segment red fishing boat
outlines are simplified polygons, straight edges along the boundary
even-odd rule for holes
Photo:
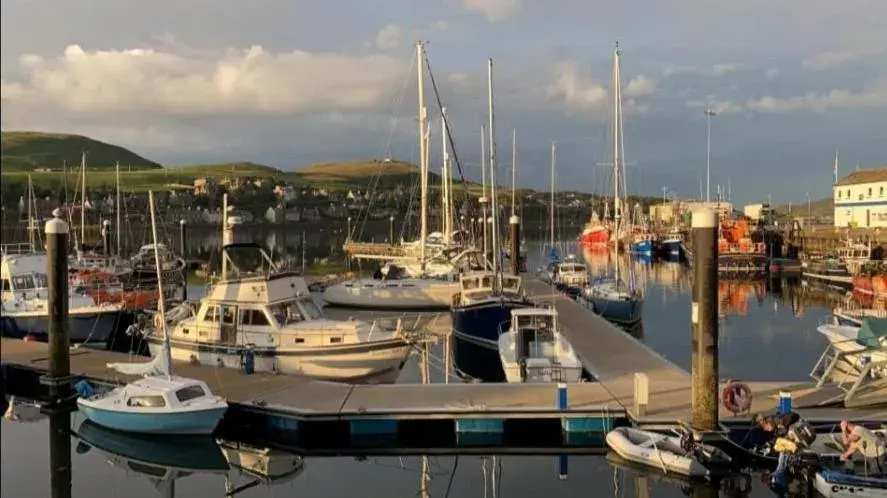
[[[73,284],[95,300],[97,304],[112,303],[122,303],[126,309],[133,310],[152,309],[156,307],[158,297],[156,289],[125,289],[117,277],[112,273],[96,269],[82,269],[75,272],[72,277]]]
[[[590,221],[586,223],[579,237],[579,241],[582,245],[592,249],[599,248],[603,249],[607,248],[610,243],[610,229],[602,223],[598,218],[597,213],[593,213]]]

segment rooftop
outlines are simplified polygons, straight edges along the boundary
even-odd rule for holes
[[[875,168],[856,171],[838,181],[835,186],[843,186],[854,185],[878,182],[887,182],[887,166],[883,166]]]

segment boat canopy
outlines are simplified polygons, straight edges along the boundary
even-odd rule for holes
[[[887,345],[887,318],[865,318],[857,334],[857,342],[862,345],[868,348],[875,349]]]

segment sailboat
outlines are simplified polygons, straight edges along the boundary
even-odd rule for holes
[[[615,236],[613,240],[616,257],[614,275],[597,278],[582,290],[581,297],[590,303],[596,313],[608,320],[621,325],[630,325],[640,322],[643,302],[639,292],[622,280],[620,275],[619,238]],[[617,43],[614,53],[613,76],[613,88],[614,108],[613,112],[614,160],[614,233],[619,234],[621,213],[620,196],[620,167],[622,166],[624,147],[622,133],[623,129],[621,97],[620,59],[621,53]]]
[[[547,248],[545,250],[545,267],[540,271],[544,280],[553,284],[557,267],[562,260],[560,252],[557,247],[555,241],[555,215],[556,203],[555,194],[556,190],[555,179],[556,151],[556,144],[553,142],[551,146],[551,154],[550,175],[551,179],[550,192],[549,219],[549,239]]]
[[[126,375],[144,375],[143,378],[101,394],[77,398],[78,408],[92,422],[111,429],[137,433],[207,435],[213,432],[229,407],[225,400],[212,394],[207,384],[203,381],[175,376],[171,372],[171,354],[165,318],[161,320],[165,341],[163,354],[157,354],[152,361],[145,363],[110,363],[108,367]],[[149,199],[153,238],[157,239],[153,192],[149,191]],[[162,285],[158,285],[160,296],[158,303],[159,314],[163,318],[165,309]],[[159,284],[161,283],[159,255],[155,253]]]
[[[421,222],[419,245],[419,272],[406,278],[390,278],[386,275],[379,279],[355,279],[325,288],[322,298],[327,304],[346,307],[381,309],[420,309],[425,310],[450,308],[454,295],[459,290],[458,273],[455,268],[443,275],[439,274],[432,275],[427,271],[429,262],[428,253],[428,169],[429,165],[428,144],[430,130],[424,96],[424,46],[420,41],[416,50],[417,56],[419,115],[419,148],[420,162]]]
[[[503,261],[498,255],[502,254],[499,229],[499,216],[494,214],[491,229],[491,244],[493,257],[491,271],[474,272],[463,275],[459,281],[460,289],[453,299],[452,312],[454,343],[454,361],[457,373],[465,377],[490,381],[499,381],[504,377],[497,360],[499,335],[506,330],[513,310],[533,306],[524,294],[521,277],[517,275],[505,275],[502,271]],[[493,62],[490,58],[488,62],[489,107],[490,173],[491,205],[493,213],[499,213],[496,189],[496,148],[494,120],[493,85]]]

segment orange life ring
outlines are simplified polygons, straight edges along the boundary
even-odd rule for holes
[[[753,397],[752,391],[747,384],[736,381],[728,381],[721,394],[722,404],[726,409],[735,415],[741,413],[749,411],[752,405]]]

